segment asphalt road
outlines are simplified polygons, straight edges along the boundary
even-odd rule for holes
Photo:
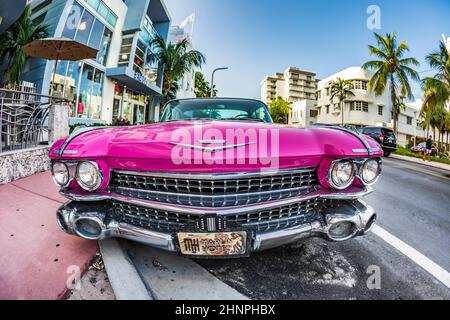
[[[395,240],[380,236],[380,232],[375,232],[364,237],[353,239],[343,243],[332,243],[319,239],[309,239],[294,244],[255,254],[246,259],[220,260],[198,260],[197,262],[221,280],[249,297],[255,299],[450,299],[450,288],[441,281],[438,274],[447,280],[450,269],[450,176],[449,172],[401,160],[384,158],[383,174],[375,188],[375,192],[364,199],[377,210],[378,217],[377,224],[383,232],[387,231]],[[401,247],[409,247],[404,250],[398,249],[399,242]]]

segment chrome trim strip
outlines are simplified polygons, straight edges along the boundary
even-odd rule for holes
[[[297,203],[316,198],[329,199],[354,200],[370,194],[374,189],[370,187],[366,187],[356,192],[332,192],[321,189],[306,195],[279,200],[236,207],[227,208],[207,207],[198,207],[170,204],[127,197],[105,191],[100,191],[95,193],[85,194],[78,194],[73,191],[66,191],[66,189],[61,189],[60,194],[74,201],[92,201],[115,200],[134,205],[165,211],[170,211],[176,213],[189,213],[193,215],[204,215],[209,214],[226,215],[230,215],[253,211],[266,210],[276,207]]]
[[[135,192],[157,194],[167,196],[185,197],[198,198],[212,198],[214,199],[243,196],[241,197],[264,195],[274,193],[286,192],[290,192],[302,190],[313,189],[315,190],[315,186],[306,186],[295,188],[291,188],[276,190],[264,191],[248,193],[228,193],[221,195],[206,195],[190,193],[165,192],[161,191],[150,191],[142,189],[129,188],[129,187],[114,186],[111,188],[121,189]]]
[[[367,149],[352,149],[352,152],[357,153],[366,153],[368,152]],[[381,149],[377,147],[375,148],[370,148],[370,151],[373,153],[381,151],[379,150]]]
[[[187,179],[210,180],[215,180],[236,179],[241,178],[262,177],[269,176],[277,174],[292,174],[299,173],[310,172],[316,169],[316,167],[306,167],[308,168],[294,169],[268,170],[266,171],[255,171],[232,173],[214,173],[210,174],[200,173],[183,173],[152,171],[142,171],[120,170],[116,170],[112,169],[113,174],[114,173],[132,175],[148,176],[162,178]]]
[[[60,157],[64,154],[65,150],[65,149],[70,142],[77,137],[87,132],[88,132],[101,129],[111,129],[116,127],[85,127],[87,128],[82,128],[75,131],[67,138],[61,146],[59,150],[58,155]]]

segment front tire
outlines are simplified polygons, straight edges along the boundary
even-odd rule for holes
[[[383,155],[385,157],[389,157],[391,153],[390,151],[386,151],[388,152],[384,152]]]

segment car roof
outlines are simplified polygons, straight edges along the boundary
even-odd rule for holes
[[[389,128],[377,126],[368,126],[360,128],[363,129],[380,129],[388,131],[392,131],[393,133],[393,130]]]

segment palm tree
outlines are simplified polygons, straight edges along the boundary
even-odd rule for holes
[[[438,50],[428,55],[426,59],[432,69],[436,69],[437,73],[432,77],[426,77],[423,81],[423,87],[427,89],[429,93],[424,102],[428,102],[432,105],[444,105],[449,101],[450,97],[450,54],[444,44],[441,40]]]
[[[418,66],[419,62],[415,59],[410,57],[404,58],[405,52],[409,51],[406,41],[401,42],[398,46],[396,33],[391,34],[387,33],[384,37],[376,33],[374,33],[377,42],[377,46],[369,45],[370,55],[375,56],[380,60],[372,60],[363,64],[362,68],[374,71],[373,75],[369,82],[369,91],[373,91],[377,97],[382,95],[388,86],[390,91],[390,96],[393,109],[392,110],[394,122],[394,131],[397,135],[398,120],[399,110],[396,104],[397,93],[409,99],[414,99],[409,81],[410,78],[416,81],[420,81],[419,74],[410,66]]]
[[[21,72],[26,60],[26,54],[21,50],[25,45],[35,40],[47,37],[48,35],[48,25],[37,25],[32,22],[30,17],[31,13],[30,5],[27,5],[21,17],[6,31],[0,35],[0,62],[7,62],[7,67],[6,78],[9,83],[14,85],[19,82]]]
[[[201,65],[205,63],[206,59],[204,55],[200,52],[195,50],[189,50],[190,42],[188,38],[182,40],[175,44],[166,42],[159,34],[154,34],[150,44],[155,52],[154,57],[161,65],[163,68],[163,77],[164,75],[162,92],[164,101],[175,96],[179,86],[177,82],[182,78],[185,73],[190,71],[194,67],[201,67]]]
[[[447,130],[448,112],[444,109],[445,104],[449,102],[450,96],[450,55],[444,43],[441,40],[438,50],[428,55],[426,59],[432,69],[434,69],[438,72],[432,77],[426,77],[422,82],[422,88],[424,91],[424,100],[421,113],[428,125],[432,127],[434,132],[437,127],[439,131],[438,141],[444,143],[444,134]]]
[[[353,89],[353,85],[351,81],[349,80],[345,80],[338,77],[330,83],[330,91],[331,95],[330,98],[330,102],[333,102],[334,98],[337,97],[339,102],[341,113],[342,118],[341,119],[341,124],[343,127],[344,123],[344,104],[346,99],[351,96],[354,96]]]

